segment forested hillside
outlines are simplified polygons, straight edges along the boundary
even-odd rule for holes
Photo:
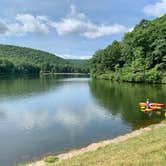
[[[77,61],[75,62],[72,60],[66,60],[62,58],[56,56],[47,52],[42,51],[29,48],[15,46],[5,45],[0,45],[0,74],[13,73],[28,74],[49,73],[74,73],[78,72],[83,73],[88,73],[89,71],[89,64],[88,60],[80,60],[78,64],[82,64],[77,66]]]
[[[109,46],[102,50],[98,50],[93,57],[91,61],[91,76],[99,78],[108,79],[120,81],[135,82],[139,82],[162,83],[166,83],[166,15],[151,21],[147,20],[143,20],[137,25],[135,27],[133,31],[125,34],[122,41],[115,41]]]

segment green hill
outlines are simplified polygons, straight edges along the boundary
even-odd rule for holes
[[[93,57],[91,61],[91,75],[94,77],[115,80],[119,81],[136,82],[162,83],[166,83],[166,15],[151,21],[147,20],[142,20],[139,24],[135,26],[134,30],[125,34],[122,41],[115,41],[109,46],[102,50],[98,50]]]
[[[7,45],[0,45],[0,73],[6,74],[9,73],[17,73],[32,74],[41,72],[68,73],[73,73],[78,72],[83,73],[87,73],[89,72],[89,68],[88,61],[86,60],[80,60],[78,64],[76,63],[78,62],[73,63],[73,60],[66,60],[62,58],[58,57],[53,54],[46,52],[29,48],[15,46]]]

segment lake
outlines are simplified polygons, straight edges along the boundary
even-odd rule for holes
[[[7,166],[18,165],[16,164],[35,160],[45,155],[60,153],[85,146],[91,143],[101,141],[101,140],[114,138],[144,126],[161,121],[163,117],[155,114],[150,116],[139,111],[138,104],[140,101],[144,101],[148,97],[151,101],[156,102],[166,103],[166,85],[152,85],[140,84],[114,83],[110,81],[98,80],[94,80],[84,77],[76,78],[78,77],[46,76],[44,77],[13,77],[7,78],[3,76],[0,80],[0,165]]]

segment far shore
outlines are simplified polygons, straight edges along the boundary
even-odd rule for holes
[[[89,77],[90,73],[40,73],[43,75],[88,75]]]

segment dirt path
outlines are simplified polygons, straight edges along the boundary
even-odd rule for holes
[[[63,160],[74,157],[75,156],[82,154],[86,152],[93,151],[97,150],[97,149],[105,146],[110,144],[114,144],[127,140],[127,139],[135,137],[140,135],[145,132],[151,131],[153,128],[166,127],[166,124],[158,124],[151,127],[148,127],[137,130],[134,131],[125,135],[117,137],[117,138],[111,140],[107,140],[97,143],[93,143],[86,147],[80,149],[69,151],[69,152],[57,155],[57,157],[61,160]],[[46,166],[45,162],[42,160],[40,161],[38,161],[34,163],[27,164],[26,166]]]

